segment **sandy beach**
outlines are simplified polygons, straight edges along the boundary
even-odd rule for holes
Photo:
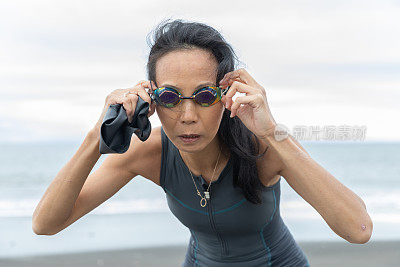
[[[165,267],[181,266],[186,250],[186,246],[171,246],[167,247],[157,247],[109,251],[102,251],[83,253],[75,253],[58,255],[38,256],[32,257],[0,259],[0,266],[4,267],[28,266],[32,267],[75,266],[89,267],[94,266],[163,266]],[[400,241],[371,241],[365,244],[352,244],[345,241],[343,242],[298,242],[308,257],[311,266],[319,266],[328,267],[339,266],[343,267],[350,266],[354,267],[358,266],[369,267],[375,266],[383,267],[400,266]]]

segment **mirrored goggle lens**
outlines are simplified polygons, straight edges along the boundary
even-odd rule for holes
[[[179,102],[179,94],[176,92],[172,90],[168,89],[161,89],[159,93],[159,101],[164,105],[168,107],[171,107],[175,105]]]
[[[196,102],[202,105],[211,105],[215,100],[217,96],[217,91],[211,88],[205,88],[199,91],[198,91],[195,97]]]

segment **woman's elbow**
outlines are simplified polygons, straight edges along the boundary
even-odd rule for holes
[[[372,236],[373,226],[372,220],[369,220],[366,224],[362,223],[362,224],[358,226],[357,234],[356,232],[353,239],[347,240],[351,243],[358,244],[364,244],[368,242]]]

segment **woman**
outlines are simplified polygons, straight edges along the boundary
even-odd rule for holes
[[[162,187],[166,193],[169,209],[192,232],[183,266],[309,266],[307,258],[296,242],[280,216],[280,181],[282,175],[292,188],[318,211],[334,232],[351,243],[366,243],[372,234],[372,222],[361,199],[313,160],[295,139],[290,135],[282,140],[277,140],[274,135],[276,123],[269,109],[265,90],[245,69],[236,69],[236,56],[231,47],[214,28],[201,23],[176,20],[161,24],[156,28],[147,66],[148,81],[142,81],[132,88],[115,90],[108,96],[101,116],[75,155],[58,174],[47,190],[35,211],[33,219],[33,228],[36,234],[54,234],[62,230],[109,198],[134,177],[141,175]],[[89,174],[100,155],[98,149],[101,123],[110,104],[122,103],[131,122],[139,96],[150,104],[148,117],[156,111],[163,126],[153,129],[147,141],[141,142],[134,134],[128,152],[109,155],[100,167],[93,173]],[[233,100],[232,96],[237,92],[246,94]]]

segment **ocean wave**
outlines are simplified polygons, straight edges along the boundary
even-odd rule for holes
[[[90,214],[108,215],[119,214],[151,213],[160,212],[170,212],[165,198],[156,198],[152,199],[137,199],[115,200],[108,200],[90,212]],[[375,194],[363,198],[371,217],[374,222],[400,223],[400,194]],[[320,220],[322,219],[321,215],[306,201],[299,197],[295,200],[282,200],[280,204],[280,209],[282,217],[289,219]],[[16,199],[8,200],[4,199],[0,201],[0,217],[31,217],[40,199]]]
[[[90,212],[90,214],[100,214],[102,215],[142,213],[165,212],[169,212],[168,207],[164,199],[137,199],[133,200],[113,200],[107,201],[103,203],[99,206]],[[32,216],[35,209],[40,200],[38,199],[23,199],[19,200],[0,200],[0,217],[27,217]]]

